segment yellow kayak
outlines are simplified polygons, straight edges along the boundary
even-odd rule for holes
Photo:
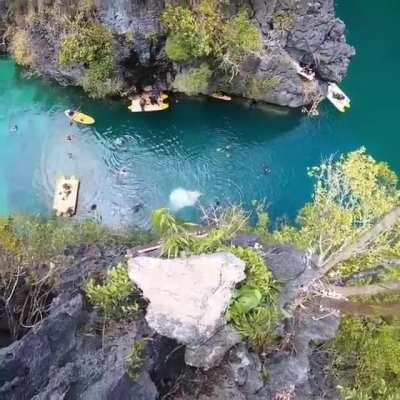
[[[78,123],[87,125],[91,125],[95,123],[95,121],[92,117],[80,112],[75,112],[71,110],[66,110],[65,113],[68,118],[72,121]]]

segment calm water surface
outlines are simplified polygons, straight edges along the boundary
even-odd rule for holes
[[[81,180],[80,215],[89,215],[90,205],[96,203],[103,222],[115,226],[134,222],[145,224],[152,209],[169,205],[169,195],[177,186],[202,192],[202,204],[240,202],[250,207],[252,200],[264,200],[275,219],[284,215],[292,217],[310,196],[311,184],[305,170],[332,153],[342,153],[364,145],[373,156],[388,161],[396,171],[400,172],[398,119],[400,84],[397,73],[400,69],[400,46],[397,23],[400,18],[400,2],[390,0],[380,3],[370,0],[341,0],[338,5],[338,12],[348,25],[348,40],[358,49],[348,75],[342,86],[352,99],[352,110],[345,115],[339,114],[328,104],[323,104],[320,118],[310,120],[298,112],[269,106],[251,107],[242,102],[222,103],[212,99],[181,100],[165,113],[131,114],[122,101],[89,101],[81,91],[38,80],[23,80],[12,61],[0,59],[0,213],[25,212],[50,212],[56,177],[61,174],[76,174]],[[63,112],[74,104],[97,119],[94,127],[70,126]],[[194,210],[186,209],[184,215],[193,216]],[[264,173],[264,167],[272,169],[269,175]],[[72,135],[72,142],[66,140],[66,135]],[[14,125],[18,126],[17,132],[11,132]]]

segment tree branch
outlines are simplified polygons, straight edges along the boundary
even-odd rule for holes
[[[372,242],[377,239],[380,235],[392,230],[394,226],[400,218],[400,206],[395,208],[387,214],[369,230],[365,233],[355,242],[351,243],[338,252],[333,254],[320,266],[322,275],[326,274],[333,268],[340,263],[345,261],[365,251]]]
[[[392,291],[400,291],[400,282],[390,282],[386,283],[382,283],[353,287],[345,286],[346,287],[337,286],[331,285],[333,286],[328,287],[344,297],[367,295],[369,296],[381,293]]]

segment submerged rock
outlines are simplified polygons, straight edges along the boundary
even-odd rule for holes
[[[148,257],[137,257],[128,260],[128,266],[129,276],[143,292],[143,296],[149,301],[146,317],[149,326],[162,335],[174,339],[183,344],[191,346],[198,346],[211,338],[225,323],[224,314],[231,300],[236,284],[245,279],[245,263],[230,253],[217,253],[216,254],[196,256],[174,259],[160,259]]]

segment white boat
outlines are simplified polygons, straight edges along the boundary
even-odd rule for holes
[[[344,112],[351,107],[351,102],[350,100],[343,91],[339,88],[337,84],[333,83],[332,83],[328,85],[328,90],[327,97],[328,99],[339,111]]]
[[[315,78],[315,72],[311,70],[307,70],[306,68],[302,67],[295,61],[293,61],[293,63],[295,67],[298,74],[304,78],[310,81],[313,81]]]
[[[212,93],[210,96],[216,99],[222,100],[225,101],[230,101],[233,99],[230,96],[222,94],[223,93]]]

